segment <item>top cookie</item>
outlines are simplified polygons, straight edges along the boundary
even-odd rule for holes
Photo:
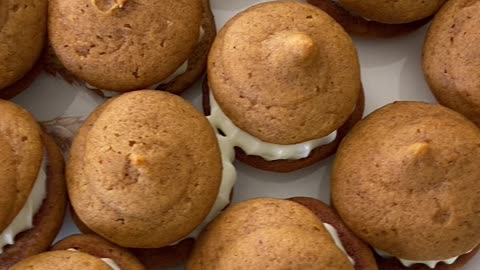
[[[347,257],[337,246],[325,228],[321,220],[307,208],[297,203],[288,200],[268,199],[256,199],[243,202],[227,209],[214,221],[208,227],[198,240],[194,251],[185,269],[193,270],[208,269],[301,269],[350,270],[354,269]]]
[[[241,13],[228,22],[220,32],[211,50],[208,65],[208,77],[212,93],[223,111],[238,127],[265,142],[288,145],[308,141],[326,136],[340,127],[353,112],[361,89],[359,65],[355,48],[350,38],[334,20],[322,11],[310,5],[296,2],[271,2],[255,6]]]
[[[445,0],[427,0],[423,1],[413,0],[398,0],[394,1],[374,0],[339,0],[339,3],[344,7],[351,12],[367,19],[388,24],[402,24],[420,20],[432,15],[441,7]]]
[[[9,86],[21,79],[27,72],[31,70],[41,53],[45,42],[46,32],[47,0],[2,0],[0,3],[0,90]]]
[[[480,169],[478,162],[480,158],[480,130],[463,116],[442,106],[415,102],[398,102],[378,110],[357,124],[343,141],[338,151],[332,174],[332,201],[347,225],[359,236],[375,248],[391,254],[396,257],[408,260],[420,261],[446,259],[467,253],[479,244],[480,238]]]
[[[201,0],[191,0],[187,1],[169,0],[158,1],[152,0],[139,1],[127,0],[78,0],[72,1],[54,0],[49,2],[49,37],[56,54],[64,66],[76,76],[97,88],[115,91],[122,91],[144,89],[162,81],[174,73],[189,57],[193,51],[199,38],[202,9]]]
[[[480,0],[452,0],[447,2],[436,16],[427,35],[424,49],[423,66],[426,78],[434,94],[440,103],[463,114],[480,126],[480,15]]]
[[[111,100],[94,112],[80,129],[73,143],[67,168],[67,182],[71,203],[80,220],[96,233],[115,243],[125,247],[148,248],[159,248],[173,243],[187,236],[202,222],[210,211],[217,197],[222,175],[222,164],[219,147],[214,131],[207,120],[195,108],[179,97],[158,91],[135,91]]]
[[[62,270],[66,269],[71,270],[75,269],[82,270],[113,270],[110,266],[101,260],[101,259],[85,253],[72,251],[52,251],[30,257],[11,267],[10,270]]]
[[[19,106],[7,101],[0,100],[0,169],[0,209],[0,232],[4,230],[18,214],[23,207],[30,193],[39,172],[43,156],[43,145],[41,137],[41,129],[31,114]]]

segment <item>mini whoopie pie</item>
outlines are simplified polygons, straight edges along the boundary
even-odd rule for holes
[[[73,235],[59,242],[52,247],[51,251],[39,254],[28,258],[11,267],[10,270],[49,270],[53,269],[86,270],[145,270],[144,266],[131,254],[125,249],[119,247],[95,235]]]
[[[206,118],[191,105],[181,98],[165,92],[150,90],[145,90],[127,93],[108,101],[91,114],[79,130],[73,142],[67,166],[67,185],[71,203],[80,229],[93,232],[122,247],[134,248],[140,259],[149,259],[147,263],[159,265],[177,263],[187,255],[193,243],[192,238],[229,203],[231,191],[236,177],[235,169],[231,163],[234,157],[233,150],[220,145],[214,130]],[[168,258],[168,262],[151,259],[141,254],[153,254],[160,256],[164,253],[175,254],[176,258]],[[182,247],[176,249],[177,243]]]
[[[480,126],[480,0],[452,0],[447,2],[434,19],[427,35],[424,48],[423,61],[423,68],[428,83],[433,93],[440,103],[463,114]]]
[[[462,115],[442,106],[416,102],[397,102],[386,106],[376,111],[358,123],[344,139],[337,153],[332,174],[332,200],[334,206],[348,227],[358,236],[373,247],[378,255],[379,270],[411,269],[420,270],[436,269],[441,270],[462,269],[465,263],[474,256],[480,243],[480,171],[480,129]]]
[[[288,200],[262,198],[246,201],[228,208],[211,223],[200,236],[186,266],[186,270],[200,270],[207,269],[211,270],[250,269],[301,269],[308,270],[312,269],[351,270],[376,270],[377,266],[371,250],[346,227],[336,213],[326,205],[316,199],[306,198],[293,198]]]
[[[38,60],[42,52],[45,43],[47,30],[47,0],[24,0],[6,1],[0,1],[0,98],[5,99],[10,99],[27,88],[31,83],[41,69]]]
[[[430,21],[432,17],[439,9],[446,0],[427,0],[423,1],[413,0],[397,0],[393,1],[375,0],[306,0],[310,3],[325,11],[338,21],[345,29],[349,33],[360,36],[378,38],[386,38],[408,33],[417,29]]]
[[[204,90],[204,103],[205,111],[213,125],[224,134],[227,139],[237,149],[237,158],[250,165],[262,169],[280,172],[288,172],[302,168],[324,159],[334,153],[341,139],[356,122],[362,117],[364,104],[357,53],[352,41],[343,28],[324,12],[308,4],[296,2],[284,2],[276,1],[256,5],[239,14],[229,21],[220,32],[211,49],[208,64],[208,83]]]
[[[106,95],[114,95],[111,91],[119,93],[134,90],[150,88],[179,93],[188,88],[202,75],[206,67],[207,54],[216,32],[215,23],[210,8],[209,0],[191,0],[187,1],[169,0],[156,1],[152,0],[141,1],[125,0],[108,1],[104,0],[78,0],[74,1],[52,0],[49,4],[49,12],[48,27],[50,42],[53,49],[49,57],[49,71],[58,72],[68,79],[73,77],[85,82],[89,88],[107,90]]]
[[[0,270],[5,270],[22,259],[39,253],[48,249],[62,225],[66,203],[66,194],[63,170],[63,157],[59,149],[50,137],[43,131],[32,115],[22,108],[7,101],[0,100],[0,210]]]

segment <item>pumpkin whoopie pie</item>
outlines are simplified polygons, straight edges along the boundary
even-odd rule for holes
[[[379,268],[383,270],[412,269],[419,270],[435,269],[440,270],[460,269],[477,252],[480,241],[480,165],[480,129],[463,116],[443,106],[416,102],[398,102],[386,106],[376,111],[358,123],[344,139],[337,153],[332,174],[332,200],[334,206],[348,227],[358,236],[373,247],[378,255]]]
[[[480,0],[451,0],[446,3],[435,17],[429,30],[424,47],[423,66],[427,81],[433,93],[442,105],[446,106],[463,114],[480,126]]]
[[[144,1],[122,0],[78,0],[74,1],[52,0],[49,4],[49,13],[48,28],[52,50],[49,56],[49,71],[58,72],[68,79],[77,78],[85,83],[89,88],[106,90],[106,95],[147,88],[179,93],[188,88],[202,75],[206,67],[207,54],[216,33],[215,23],[210,8],[209,0],[192,0],[188,1],[166,0],[160,1],[150,0]]]
[[[193,242],[185,239],[195,238],[203,227],[215,217],[230,201],[230,196],[236,175],[234,167],[231,163],[234,157],[233,149],[224,147],[221,136],[217,141],[215,131],[205,117],[191,105],[181,98],[165,92],[148,90],[127,93],[108,101],[93,113],[80,128],[72,145],[67,166],[67,183],[71,204],[79,222],[85,230],[89,230],[122,247],[140,249],[135,252],[141,255],[143,249],[147,254],[154,249],[163,248],[167,252],[178,243],[189,243],[189,248],[178,256],[187,254]]]
[[[205,101],[204,106],[212,124],[224,134],[226,138],[237,150],[238,159],[260,169],[282,172],[293,171],[307,166],[326,158],[334,153],[341,139],[346,133],[362,116],[364,104],[357,53],[352,41],[345,31],[330,17],[319,9],[304,3],[275,1],[254,6],[234,17],[224,27],[213,44],[208,63],[208,85],[204,92]]]
[[[375,260],[370,249],[347,229],[336,213],[326,205],[316,199],[306,198],[294,198],[287,200],[262,198],[250,200],[228,208],[207,227],[198,240],[192,254],[187,263],[186,270],[259,269],[324,269],[341,270],[345,269],[358,270],[377,270]]]
[[[22,259],[39,253],[48,249],[62,225],[66,203],[66,193],[63,172],[63,157],[59,149],[50,137],[43,131],[32,115],[19,106],[9,102],[0,100],[0,210],[0,269],[5,270]]]
[[[5,99],[10,99],[27,88],[41,69],[38,62],[45,43],[47,30],[46,22],[47,18],[47,0],[2,0],[0,3],[0,98]]]
[[[375,0],[306,0],[310,3],[325,11],[334,18],[344,27],[346,31],[354,35],[377,38],[387,38],[407,33],[417,29],[430,21],[432,17],[446,0],[427,0],[423,1],[413,0],[397,0],[393,1]]]

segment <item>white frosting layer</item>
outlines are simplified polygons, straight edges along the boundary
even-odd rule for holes
[[[265,142],[253,136],[237,127],[223,112],[210,91],[210,100],[211,114],[208,118],[212,125],[223,132],[233,147],[240,147],[246,154],[251,155],[259,156],[268,161],[277,160],[295,160],[305,158],[309,156],[312,150],[320,146],[329,144],[334,141],[337,135],[337,130],[327,136],[322,138],[291,145],[279,145]]]
[[[355,265],[355,262],[352,257],[350,257],[348,253],[346,251],[338,235],[338,233],[336,229],[331,225],[327,223],[323,223],[323,224],[325,228],[329,233],[333,239],[337,246],[348,258],[352,265]]]
[[[417,261],[403,259],[396,257],[402,264],[403,266],[408,267],[409,267],[415,264],[423,264],[428,266],[429,268],[434,269],[437,265],[437,264],[442,262],[448,265],[455,263],[455,261],[462,255],[455,257],[441,260],[437,260]],[[382,257],[385,258],[394,258],[394,256],[386,252],[376,249],[375,248],[376,253]],[[472,250],[470,250],[470,251],[465,254],[469,254]]]
[[[13,245],[15,242],[15,237],[20,233],[27,230],[33,228],[33,220],[35,215],[39,210],[42,206],[43,202],[47,195],[47,159],[44,155],[39,172],[28,198],[23,207],[17,215],[12,222],[4,231],[0,233],[0,254],[4,253],[3,252],[3,248],[8,245]]]
[[[186,237],[182,239],[193,238],[197,238],[203,230],[215,217],[219,215],[222,210],[227,207],[230,202],[230,196],[237,177],[236,169],[233,165],[233,163],[235,156],[234,148],[230,144],[228,139],[218,133],[217,136],[221,152],[223,169],[222,172],[222,179],[217,198],[211,210],[207,216],[201,224],[192,232]],[[181,240],[171,244],[172,245],[178,244]]]
[[[108,265],[108,266],[114,270],[121,270],[121,269],[112,259],[108,258],[102,258],[100,259]]]
[[[101,260],[105,263],[113,270],[121,270],[121,269],[115,262],[115,261],[109,258],[100,258],[100,260]],[[72,249],[68,249],[66,250],[71,251],[78,252],[78,250],[74,248],[70,248]]]

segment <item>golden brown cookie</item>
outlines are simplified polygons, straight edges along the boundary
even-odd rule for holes
[[[10,98],[27,87],[31,81],[31,79],[35,72],[29,73],[33,68],[40,56],[46,39],[46,30],[47,0],[4,0],[0,2],[0,97],[5,98]]]
[[[321,203],[315,200],[296,198],[299,203],[287,200],[271,199],[264,198],[246,201],[228,208],[214,221],[207,228],[200,237],[186,266],[187,270],[206,269],[218,270],[223,269],[356,269],[376,269],[374,259],[368,248],[345,229],[337,232],[346,240],[352,237],[347,253],[354,250],[354,246],[362,249],[362,254],[354,257],[360,260],[358,266],[354,266],[347,256],[334,241],[323,222],[319,217],[328,216],[334,219],[328,220],[339,228],[341,221]]]
[[[398,258],[415,261],[442,260],[466,254],[477,246],[480,241],[480,202],[479,191],[480,168],[477,163],[480,158],[480,130],[463,116],[442,106],[416,102],[397,102],[386,106],[376,111],[358,123],[344,139],[339,148],[332,172],[332,202],[342,218],[352,231],[374,248],[388,253]]]
[[[235,148],[236,158],[241,161],[249,165],[258,169],[282,173],[286,173],[305,168],[327,158],[335,153],[342,139],[355,124],[362,118],[365,104],[364,92],[362,88],[355,110],[350,117],[338,130],[337,136],[334,141],[326,145],[320,146],[313,150],[307,158],[296,160],[280,160],[268,161],[259,156],[247,155],[241,148],[237,147]],[[211,112],[211,106],[210,106],[208,81],[206,78],[203,83],[202,92],[202,103],[205,115],[209,116]]]
[[[480,126],[480,20],[480,0],[453,0],[447,2],[434,19],[427,35],[423,53],[423,68],[428,83],[433,93],[440,103],[463,114]]]
[[[63,157],[58,147],[53,141],[50,136],[43,132],[30,114],[18,106],[5,101],[0,101],[0,113],[3,117],[0,121],[0,134],[2,145],[1,149],[2,154],[0,170],[2,174],[0,181],[2,185],[0,204],[2,208],[0,216],[0,233],[6,228],[24,205],[39,171],[42,158],[46,158],[47,162],[47,195],[42,205],[33,218],[33,228],[16,235],[14,245],[10,245],[3,248],[3,253],[0,253],[0,269],[5,270],[20,260],[44,251],[49,247],[62,225],[66,202],[66,191],[63,173]],[[10,187],[8,183],[12,184],[21,191],[13,197],[9,195]],[[8,158],[7,153],[23,153],[15,159]],[[12,169],[7,167],[13,164],[17,165],[12,176]]]
[[[356,36],[371,38],[389,38],[409,33],[419,28],[427,23],[431,20],[432,16],[431,16],[411,22],[399,24],[384,23],[366,19],[356,14],[350,12],[343,7],[336,0],[307,0],[307,2],[323,10],[331,16],[349,33]],[[358,3],[362,3],[361,1],[357,1]]]
[[[126,249],[119,247],[114,244],[109,242],[98,236],[87,234],[81,235],[72,235],[55,244],[50,250],[65,250],[74,249],[80,252],[85,253],[100,258],[108,258],[112,260],[123,270],[141,270],[145,269],[143,265]]]
[[[114,2],[101,0],[93,3],[86,0],[63,5],[58,1],[54,1],[50,4],[49,33],[54,52],[50,51],[48,57],[48,70],[54,73],[58,72],[71,81],[77,78],[99,89],[121,92],[147,88],[168,79],[169,83],[158,86],[163,90],[179,93],[192,85],[204,71],[208,49],[215,36],[215,27],[208,0],[197,0],[185,2],[173,1],[160,2],[148,1],[139,5],[136,1],[126,0]],[[180,71],[185,62],[188,66],[186,71]],[[66,13],[72,20],[65,20]],[[181,74],[172,76],[178,70]],[[80,21],[83,27],[77,27]],[[55,60],[55,54],[60,61]]]
[[[144,90],[125,94],[106,103],[91,115],[80,129],[73,143],[67,168],[67,180],[69,193],[72,205],[81,222],[94,232],[123,247],[148,248],[158,248],[166,246],[184,238],[200,224],[210,211],[217,196],[222,174],[222,164],[217,140],[212,128],[206,119],[189,104],[179,97],[163,92]]]
[[[108,264],[97,257],[81,252],[63,250],[61,251],[54,251],[42,253],[28,258],[13,266],[10,270],[66,270],[64,269],[73,270],[77,269],[80,270],[118,270],[111,268]]]

